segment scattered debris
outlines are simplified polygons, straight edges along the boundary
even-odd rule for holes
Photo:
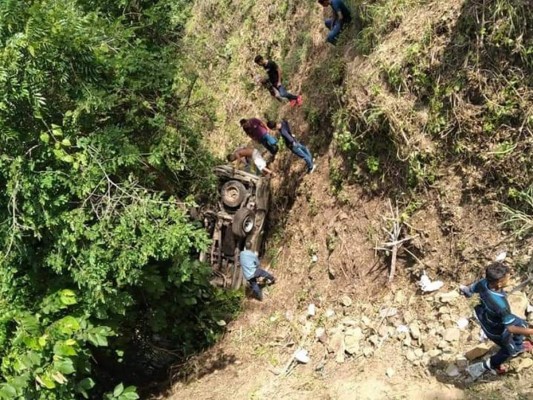
[[[326,310],[325,314],[326,318],[332,318],[335,314],[334,310],[330,309]]]
[[[514,368],[517,373],[525,369],[529,368],[533,366],[533,359],[529,358],[520,358],[519,362],[518,363]]]
[[[395,372],[394,369],[390,368],[387,368],[386,373],[386,374],[390,379],[393,375],[394,377]]]
[[[420,329],[418,325],[418,323],[414,322],[410,324],[408,329],[409,329],[413,338],[413,339],[417,340],[419,339],[421,334]]]
[[[443,339],[448,342],[451,342],[458,341],[460,337],[460,330],[457,328],[450,328],[446,329],[443,335]]]
[[[313,304],[309,304],[307,312],[307,316],[311,317],[314,316],[316,311],[315,310],[315,305]]]
[[[310,360],[309,356],[308,355],[308,351],[304,349],[298,349],[294,354],[294,359],[303,364],[307,364]]]
[[[352,305],[352,300],[349,296],[345,295],[340,300],[341,304],[346,307],[348,307]]]
[[[444,284],[443,282],[438,280],[436,281],[431,281],[424,271],[418,283],[422,291],[427,292],[432,292],[440,289]]]
[[[396,331],[399,333],[409,333],[409,328],[405,325],[399,325],[398,327],[397,325]]]
[[[313,254],[311,258],[312,263],[316,263],[318,260],[318,256],[315,254]]]
[[[402,219],[399,213],[397,204],[394,210],[392,203],[389,198],[389,204],[391,215],[391,217],[384,219],[388,222],[392,222],[392,227],[390,231],[387,231],[389,241],[381,245],[381,247],[377,247],[374,249],[384,251],[388,254],[391,251],[391,260],[389,276],[389,283],[393,280],[396,269],[396,263],[398,250],[404,243],[413,239],[419,235],[411,237],[406,237],[402,239],[399,239],[402,229]]]
[[[459,370],[455,364],[449,364],[445,372],[447,376],[452,377],[456,377],[460,375],[460,371]]]
[[[456,323],[459,329],[463,330],[467,328],[469,324],[469,320],[467,318],[463,317],[462,317],[458,319]]]
[[[467,360],[471,361],[475,359],[479,358],[483,356],[491,349],[492,345],[489,343],[482,343],[467,351],[464,355]]]
[[[529,304],[529,301],[525,293],[517,291],[508,295],[507,297],[512,313],[523,319],[526,319],[526,315]]]
[[[396,315],[398,311],[396,308],[392,307],[388,307],[386,308],[382,308],[379,313],[382,318],[384,318],[391,317]]]
[[[496,256],[495,261],[497,262],[501,262],[505,260],[507,255],[508,254],[504,251],[500,253]]]
[[[434,297],[442,303],[448,304],[453,302],[455,299],[459,298],[460,295],[456,290],[445,293],[438,294]]]

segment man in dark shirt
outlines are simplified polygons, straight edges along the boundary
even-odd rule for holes
[[[468,371],[474,379],[480,377],[484,372],[489,371],[500,374],[506,371],[502,364],[511,357],[526,351],[532,351],[533,347],[532,343],[524,340],[524,335],[533,335],[533,329],[529,328],[526,322],[512,313],[503,288],[507,285],[509,278],[509,268],[501,262],[495,262],[486,268],[486,277],[468,286],[461,286],[460,290],[466,297],[470,297],[475,293],[479,293],[480,303],[475,308],[475,314],[486,336],[500,347],[499,351],[486,361],[469,366]]]
[[[275,156],[278,150],[277,140],[269,134],[269,131],[267,127],[260,119],[256,118],[249,119],[241,119],[240,124],[243,129],[248,136],[253,140],[261,144],[274,156]]]
[[[325,8],[331,6],[333,14],[332,18],[325,19],[325,25],[330,31],[326,38],[327,42],[335,45],[339,35],[344,28],[350,23],[352,18],[350,11],[346,5],[344,4],[343,0],[318,0],[318,3]]]
[[[310,152],[307,147],[299,142],[294,136],[291,131],[289,123],[285,120],[282,120],[279,124],[274,121],[268,121],[267,124],[268,128],[272,130],[276,129],[279,133],[283,139],[286,146],[296,155],[301,158],[306,162],[308,174],[314,171],[315,167],[313,163],[313,158]]]
[[[302,99],[301,95],[296,96],[288,92],[282,84],[281,81],[281,69],[278,64],[271,60],[264,59],[261,55],[257,55],[254,60],[256,64],[263,67],[267,72],[268,78],[262,81],[263,83],[268,85],[271,89],[270,93],[280,101],[284,98],[288,99],[291,105],[291,106],[298,105],[302,105]]]

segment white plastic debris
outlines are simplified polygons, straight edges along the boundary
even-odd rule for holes
[[[314,316],[316,312],[315,305],[313,304],[309,304],[307,312],[307,315],[311,317],[312,316]]]
[[[301,363],[306,364],[310,361],[310,359],[308,355],[308,351],[304,349],[299,349],[294,353],[294,357],[297,361]]]
[[[328,309],[325,314],[326,318],[331,318],[335,315],[335,311],[331,309]]]
[[[469,324],[468,318],[462,317],[457,320],[457,324],[458,328],[462,330],[466,329]]]
[[[386,374],[390,379],[393,375],[394,377],[395,372],[393,368],[387,368],[386,373]]]
[[[318,261],[318,256],[315,254],[313,254],[311,258],[311,260],[314,264],[315,263]]]
[[[479,341],[482,342],[486,342],[484,341],[488,340],[488,338],[485,333],[481,328],[480,330],[479,337]]]
[[[495,261],[500,262],[504,261],[506,259],[507,253],[504,251],[500,253],[496,256]]]
[[[399,325],[396,329],[397,332],[400,333],[409,333],[409,330],[408,326],[404,325]]]
[[[421,277],[419,282],[418,283],[421,288],[422,291],[427,292],[432,292],[440,289],[444,284],[443,282],[439,280],[435,281],[431,281],[424,271],[423,275]]]

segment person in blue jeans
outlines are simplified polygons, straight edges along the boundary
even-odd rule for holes
[[[246,134],[250,138],[258,143],[262,144],[274,157],[278,151],[277,139],[270,134],[268,129],[264,122],[257,118],[252,118],[248,119],[240,119],[240,125]]]
[[[239,259],[242,271],[244,277],[249,283],[251,287],[252,292],[257,299],[261,301],[263,298],[262,291],[257,281],[258,278],[264,278],[271,282],[269,283],[273,285],[276,281],[275,277],[267,271],[261,268],[259,259],[256,253],[246,249],[240,252]]]
[[[279,133],[283,140],[286,146],[297,156],[301,158],[306,162],[308,174],[314,171],[315,167],[313,162],[313,158],[308,148],[297,140],[292,133],[288,121],[282,120],[279,124],[271,120],[267,122],[267,127],[272,130],[276,129]]]
[[[352,19],[350,11],[345,4],[343,0],[318,0],[318,3],[325,8],[331,6],[333,16],[325,20],[325,25],[330,31],[328,35],[326,41],[334,45],[336,44],[339,35],[344,28],[350,23]]]
[[[270,92],[278,101],[282,101],[282,98],[285,98],[289,100],[291,106],[298,105],[302,104],[302,95],[294,95],[288,92],[281,82],[281,69],[278,64],[271,60],[266,60],[262,55],[257,55],[254,60],[257,65],[261,66],[266,70],[267,74],[267,78],[263,82],[264,84],[268,84],[271,89]]]
[[[487,360],[469,366],[468,371],[474,379],[479,378],[485,371],[490,371],[496,374],[501,374],[507,371],[502,364],[510,358],[524,352],[533,351],[533,344],[529,341],[525,341],[524,335],[533,335],[533,329],[529,328],[526,322],[512,313],[503,288],[507,286],[510,274],[507,266],[501,262],[496,262],[486,267],[486,277],[468,286],[461,286],[460,291],[467,297],[471,297],[474,293],[478,293],[480,297],[480,303],[474,309],[475,315],[487,337],[501,348]]]

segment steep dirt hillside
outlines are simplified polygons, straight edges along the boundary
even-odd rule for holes
[[[533,252],[530,199],[533,194],[532,151],[531,18],[523,1],[449,1],[348,2],[359,15],[356,25],[346,30],[337,48],[325,44],[321,8],[313,1],[199,1],[187,35],[192,47],[204,49],[189,60],[200,76],[191,101],[199,101],[206,92],[214,94],[212,128],[205,140],[220,157],[246,140],[237,123],[241,117],[287,118],[316,157],[317,171],[306,175],[303,162],[284,150],[271,165],[279,174],[272,180],[273,194],[267,246],[263,261],[279,280],[265,291],[265,301],[245,300],[241,316],[228,324],[227,334],[217,345],[175,369],[174,386],[165,399],[390,399],[533,398],[533,387],[528,379],[533,361],[530,355],[514,359],[506,378],[487,376],[473,383],[464,370],[474,354],[493,350],[480,342],[479,329],[471,316],[474,301],[459,297],[457,287],[481,276],[485,266],[504,250],[516,273],[514,283],[521,281]],[[290,89],[304,94],[304,105],[298,109],[277,103],[255,81],[260,72],[252,61],[257,52],[280,61]],[[445,284],[438,291],[424,293],[417,284],[423,272]],[[390,235],[395,223],[400,229],[395,276],[389,281],[393,255]],[[513,295],[513,312],[526,316],[528,288]],[[298,350],[305,350],[310,361],[299,364],[292,359]],[[504,33],[514,42],[502,42]]]

